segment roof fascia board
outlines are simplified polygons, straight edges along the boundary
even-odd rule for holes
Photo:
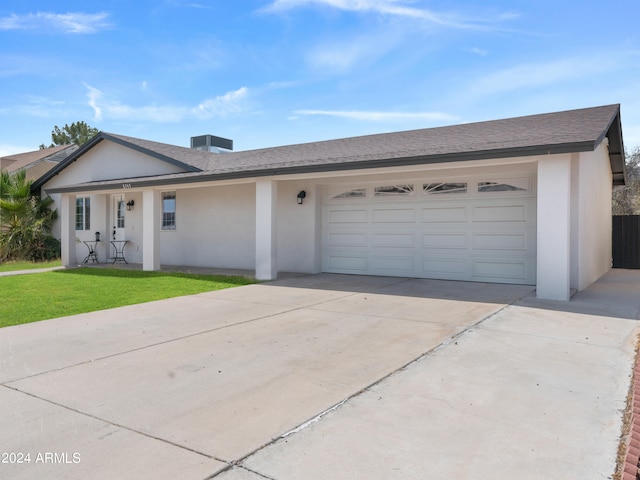
[[[606,131],[606,136],[609,141],[608,149],[614,186],[626,184],[626,166],[625,153],[622,135],[622,128],[619,108]]]
[[[124,183],[129,188],[142,188],[228,180],[257,177],[297,174],[337,172],[347,170],[363,170],[367,169],[440,163],[444,164],[463,161],[482,160],[573,153],[573,152],[594,151],[594,144],[590,142],[532,147],[525,147],[517,149],[487,150],[486,151],[423,156],[353,162],[346,162],[278,168],[269,168],[236,172],[193,175],[187,175],[183,177],[145,179],[141,178],[135,178],[110,181],[99,185],[95,185],[94,190],[121,190]],[[73,193],[92,190],[91,185],[83,184],[72,186],[54,188],[46,191],[50,193]]]

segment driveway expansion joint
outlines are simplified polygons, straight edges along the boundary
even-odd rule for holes
[[[521,299],[518,298],[482,318],[475,323],[458,332],[436,346],[424,352],[417,357],[376,380],[368,385],[357,391],[294,428],[277,437],[248,453],[236,461],[235,464],[240,467],[259,475],[264,476],[243,466],[243,462],[256,453],[270,446],[275,444],[288,437],[302,431],[321,420],[331,413],[336,411],[349,402],[395,375],[407,369],[414,364],[435,353],[441,349],[452,344],[456,345],[459,338],[463,335],[469,332],[473,332],[475,328],[480,326]]]
[[[225,325],[206,330],[200,331],[154,343],[94,358],[80,362],[36,373],[22,377],[14,378],[0,383],[0,385],[8,385],[12,383],[36,377],[43,375],[60,371],[95,362],[100,361],[159,346],[169,344],[173,342],[180,341],[202,335],[262,320],[299,310],[307,308],[308,307],[296,307],[275,313],[261,316],[242,321],[237,322],[229,325]]]
[[[228,471],[235,467],[246,471],[254,475],[258,476],[267,480],[278,480],[274,478],[267,476],[256,471],[243,466],[238,464],[235,462],[226,468],[210,476],[205,478],[204,480],[211,480]]]
[[[50,404],[66,410],[92,419],[97,420],[117,428],[123,429],[128,431],[181,449],[222,463],[229,464],[229,462],[211,455],[205,453],[171,441],[163,438],[152,435],[98,416],[73,408],[63,404],[19,389],[3,383],[1,386],[36,399]]]

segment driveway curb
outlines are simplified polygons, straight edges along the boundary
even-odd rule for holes
[[[640,357],[636,346],[636,356],[629,393],[627,409],[625,413],[625,431],[623,431],[623,440],[621,443],[621,451],[619,457],[618,473],[621,480],[637,480],[640,473],[639,462],[640,464]]]

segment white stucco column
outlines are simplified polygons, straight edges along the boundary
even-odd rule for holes
[[[570,241],[571,189],[571,156],[552,156],[539,160],[538,165],[537,220],[537,298],[566,301],[570,300],[570,285],[571,245]]]
[[[256,182],[256,269],[255,274],[257,280],[272,280],[277,278],[277,181],[265,179],[261,179]]]
[[[142,202],[143,246],[143,270],[148,271],[160,270],[160,231],[161,209],[161,191],[151,190],[144,190],[142,196]]]
[[[76,255],[75,232],[75,195],[67,194],[62,194],[60,201],[60,225],[61,229],[60,233],[61,241],[61,259],[62,265],[68,267],[77,264]]]

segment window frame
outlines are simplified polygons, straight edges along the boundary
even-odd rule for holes
[[[161,231],[175,231],[177,223],[176,221],[177,213],[177,200],[176,191],[167,191],[161,193],[161,206],[162,204],[161,212]],[[171,211],[166,209],[167,206],[165,202],[169,200],[173,200],[173,207]]]
[[[91,229],[91,224],[90,220],[91,212],[91,207],[90,196],[76,196],[75,209],[75,231],[87,231]]]

